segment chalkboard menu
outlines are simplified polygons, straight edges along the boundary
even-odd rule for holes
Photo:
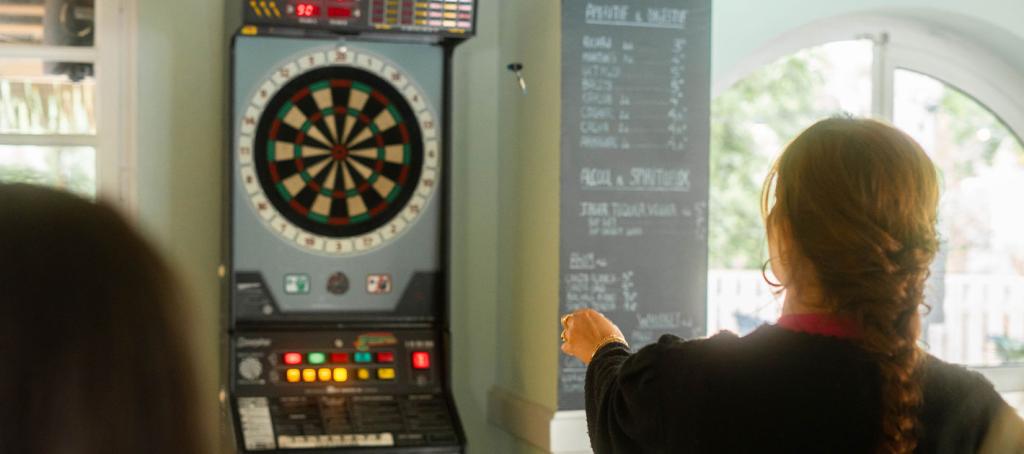
[[[562,0],[562,109],[561,126],[560,313],[591,307],[609,316],[620,328],[635,349],[655,341],[663,332],[688,337],[704,335],[707,276],[707,226],[710,80],[710,0]],[[574,358],[560,354],[559,410],[583,410],[585,366]]]

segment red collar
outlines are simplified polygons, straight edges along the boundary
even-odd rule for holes
[[[781,316],[778,320],[777,325],[787,330],[847,339],[853,339],[861,337],[861,331],[856,321],[850,318],[832,314],[789,314]]]

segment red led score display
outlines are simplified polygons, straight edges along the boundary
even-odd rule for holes
[[[300,17],[316,17],[320,15],[320,7],[317,5],[309,3],[297,3],[295,9],[295,14]]]
[[[295,3],[295,16],[302,18],[306,18],[321,17],[321,7],[317,4],[306,2]],[[348,7],[327,7],[327,17],[332,18],[347,19],[353,17],[353,9]]]

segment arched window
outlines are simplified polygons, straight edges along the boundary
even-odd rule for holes
[[[943,191],[940,208],[941,248],[934,263],[926,297],[932,309],[926,316],[923,342],[931,353],[948,361],[967,365],[985,373],[1018,409],[1024,410],[1024,238],[1024,145],[1024,108],[1011,100],[1024,99],[1024,78],[997,59],[956,39],[939,37],[908,24],[882,21],[881,30],[860,30],[864,21],[817,25],[781,38],[774,59],[769,59],[771,47],[755,58],[766,63],[735,76],[732,84],[717,93],[712,103],[709,306],[709,330],[727,329],[743,333],[778,317],[781,307],[762,278],[761,268],[767,256],[759,204],[760,189],[770,164],[790,139],[819,118],[842,113],[879,118],[897,125],[921,143],[940,170]],[[793,48],[801,35],[811,38],[809,47]]]

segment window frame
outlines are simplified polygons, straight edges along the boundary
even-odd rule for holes
[[[1005,124],[1018,139],[1024,142],[1024,74],[981,47],[977,46],[946,30],[917,21],[888,16],[858,14],[823,20],[788,31],[761,47],[712,83],[712,99],[761,67],[804,49],[836,41],[870,39],[874,44],[872,79],[872,111],[875,116],[891,121],[893,116],[895,70],[902,69],[917,72],[941,81],[973,98]],[[968,367],[982,374],[1001,392],[1024,392],[1024,365]]]
[[[137,0],[96,0],[94,9],[95,31],[93,47],[61,46],[37,44],[12,44],[0,43],[0,59],[30,59],[93,64],[96,83],[95,100],[96,134],[0,134],[0,143],[8,145],[63,146],[87,146],[95,148],[96,192],[98,198],[114,204],[134,218],[137,207],[135,172],[136,166],[137,71],[136,66],[137,44]]]
[[[114,203],[133,218],[137,215],[137,155],[138,81],[137,72],[138,0],[96,0],[97,25],[95,46],[98,52],[96,74],[98,91],[97,96],[97,174],[98,192],[101,197]]]

